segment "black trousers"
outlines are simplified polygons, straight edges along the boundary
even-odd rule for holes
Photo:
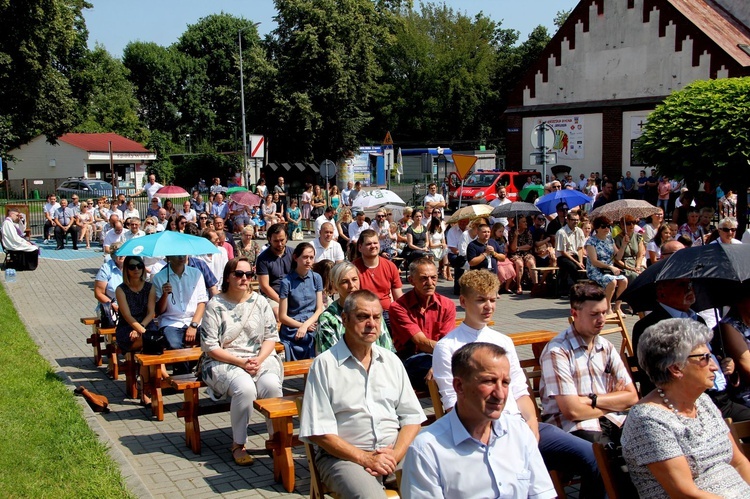
[[[454,282],[453,291],[454,295],[458,295],[460,293],[459,280],[464,272],[463,267],[466,262],[466,257],[458,254],[448,253],[448,257],[449,263],[454,270]]]
[[[732,418],[733,422],[740,422],[750,420],[750,409],[746,406],[733,401],[730,397],[726,390],[721,392],[714,390],[709,390],[707,393],[721,412],[723,418]]]
[[[79,227],[76,225],[71,225],[67,230],[63,230],[61,227],[57,226],[54,230],[55,239],[57,243],[57,248],[63,248],[65,245],[65,239],[67,234],[71,234],[72,238],[73,249],[77,250],[78,245],[78,241]]]
[[[564,295],[568,295],[570,288],[576,283],[579,267],[575,262],[567,257],[562,256],[557,259],[557,265],[559,269],[558,278],[558,284],[559,292]]]
[[[49,239],[50,237],[49,233],[52,228],[55,227],[51,221],[49,220],[45,220],[43,231],[45,240]]]

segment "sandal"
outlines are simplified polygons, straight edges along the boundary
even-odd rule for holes
[[[242,466],[248,466],[254,464],[254,458],[248,454],[244,446],[245,445],[233,444],[231,450],[234,461],[237,465]],[[240,449],[244,454],[242,454],[238,457],[234,452]]]

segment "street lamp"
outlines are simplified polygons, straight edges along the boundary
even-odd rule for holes
[[[245,28],[240,28],[238,31],[239,53],[240,71],[241,97],[241,119],[242,123],[243,167],[243,171],[246,171],[248,165],[247,150],[246,118],[244,95],[244,80],[243,69],[242,46],[242,40],[241,36],[242,32]],[[255,180],[257,181],[259,176],[258,172],[257,163],[256,164]],[[256,27],[262,23],[256,22],[251,26]]]
[[[189,133],[187,133],[186,136],[188,143],[189,148],[189,152],[190,154],[192,153],[191,138],[191,134]]]
[[[227,120],[227,123],[232,125],[233,126],[234,136],[234,140],[232,144],[232,148],[234,151],[238,143],[237,138],[237,125],[236,121],[232,120]]]

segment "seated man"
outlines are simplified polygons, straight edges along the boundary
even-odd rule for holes
[[[64,198],[60,200],[60,207],[54,212],[53,219],[55,224],[54,233],[57,245],[55,250],[61,250],[64,248],[66,236],[70,233],[72,237],[73,250],[78,250],[78,245],[79,228],[76,222],[77,216],[74,209],[68,206],[68,200]]]
[[[562,295],[567,296],[569,288],[577,281],[579,271],[585,271],[584,258],[584,253],[585,237],[581,228],[577,226],[580,218],[577,212],[568,212],[566,216],[566,223],[562,228],[558,230],[555,236],[555,252],[559,269],[559,274],[560,290]]]
[[[358,290],[347,296],[341,315],[345,330],[343,339],[315,359],[310,369],[304,393],[304,402],[300,417],[300,439],[319,447],[314,458],[321,479],[327,488],[341,497],[351,498],[356,497],[366,498],[385,497],[383,489],[384,479],[393,475],[425,418],[419,402],[409,384],[407,375],[398,357],[389,351],[373,344],[381,333],[382,310],[377,296],[367,290]]]
[[[403,361],[412,386],[415,390],[422,391],[427,389],[425,381],[432,368],[432,353],[438,341],[455,327],[456,311],[454,303],[436,292],[438,274],[433,258],[420,258],[409,264],[409,282],[413,285],[413,289],[403,295],[391,304],[390,309],[392,335],[397,354]]]
[[[345,256],[342,247],[338,242],[334,240],[334,235],[335,227],[333,223],[329,222],[324,222],[320,228],[319,232],[319,236],[311,241],[315,251],[315,263],[325,260],[329,260],[338,263],[344,260]]]
[[[12,261],[11,268],[18,270],[35,270],[38,265],[39,248],[25,239],[24,234],[26,225],[24,217],[18,210],[10,209],[7,216],[2,225],[2,245],[7,253],[12,255]]]
[[[619,447],[622,426],[626,416],[625,411],[638,401],[638,396],[629,374],[614,346],[606,339],[598,336],[604,326],[607,309],[607,300],[602,287],[590,280],[573,285],[570,292],[571,313],[575,321],[569,328],[550,341],[541,354],[542,377],[540,383],[540,395],[542,403],[542,418],[583,439],[605,445],[611,442]]]
[[[422,431],[411,445],[404,460],[401,492],[405,497],[430,499],[442,497],[471,498],[477,497],[554,498],[557,494],[538,449],[536,437],[522,419],[510,415],[503,410],[510,393],[510,363],[503,348],[491,343],[473,342],[463,346],[451,357],[452,385],[458,397],[454,410]]]
[[[465,272],[460,281],[460,303],[465,312],[465,321],[438,342],[433,354],[433,374],[440,391],[443,407],[450,411],[456,402],[456,392],[453,385],[453,374],[451,369],[452,355],[467,343],[480,342],[491,343],[503,348],[510,366],[510,390],[502,411],[510,416],[523,420],[537,437],[541,454],[548,468],[564,472],[570,475],[580,475],[582,479],[580,497],[593,498],[602,498],[605,494],[593,449],[589,443],[552,425],[538,422],[535,402],[529,394],[526,378],[511,338],[487,326],[495,311],[500,282],[496,275],[486,270]]]

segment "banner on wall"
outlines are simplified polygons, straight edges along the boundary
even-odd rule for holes
[[[642,116],[640,117],[631,117],[630,136],[630,166],[649,166],[636,156],[635,152],[636,146],[643,133],[643,129],[647,121],[647,116]]]
[[[552,146],[549,150],[552,152],[557,152],[559,162],[562,159],[571,159],[580,160],[584,158],[584,120],[583,116],[556,116],[554,117],[544,117],[536,118],[535,125],[538,125],[544,122],[554,130],[554,142]]]

